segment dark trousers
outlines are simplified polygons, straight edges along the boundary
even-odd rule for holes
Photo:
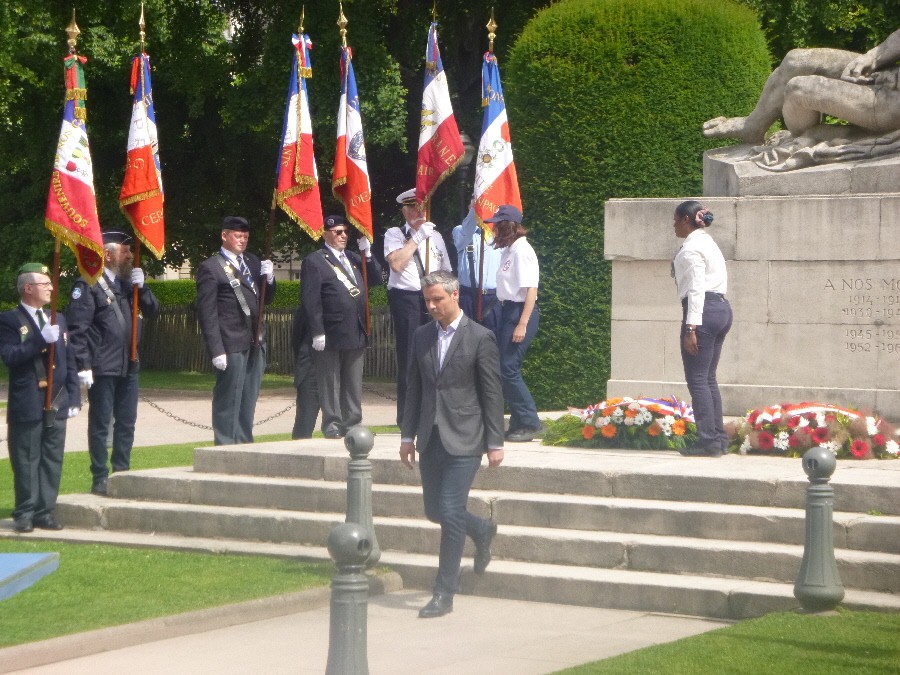
[[[728,442],[724,427],[721,398],[717,382],[716,372],[724,340],[732,325],[733,316],[731,307],[727,300],[719,294],[707,293],[705,299],[701,325],[696,328],[698,353],[695,357],[684,350],[682,338],[681,353],[687,386],[690,394],[698,435],[697,446],[709,450],[724,449]],[[682,337],[686,334],[682,323]]]
[[[538,329],[540,314],[536,304],[527,323],[525,339],[517,344],[512,341],[512,336],[521,316],[524,303],[512,302],[504,302],[501,311],[501,320],[498,338],[503,393],[506,404],[510,412],[509,431],[523,429],[537,429],[541,427],[535,403],[522,377],[521,370],[527,351]]]
[[[8,424],[8,448],[14,483],[15,507],[12,515],[14,519],[41,517],[52,513],[56,506],[62,468],[67,419],[55,419],[53,427],[44,427],[43,421]]]
[[[113,472],[130,469],[130,457],[134,439],[138,400],[138,373],[121,376],[98,376],[88,391],[89,406],[88,419],[88,436],[92,475],[95,481],[108,476],[108,442],[110,421],[114,419],[111,463]]]
[[[253,442],[253,426],[256,406],[266,361],[265,347],[261,347],[227,354],[227,366],[225,370],[216,370],[216,381],[213,389],[212,412],[212,421],[215,445],[227,445]]]
[[[345,433],[347,428],[360,424],[362,420],[361,404],[363,371],[365,348],[345,350],[324,350],[320,352],[313,351],[316,372],[319,401],[322,411],[322,421],[321,428],[323,433]]]
[[[444,448],[436,428],[430,438],[427,450],[419,454],[419,464],[422,483],[425,515],[430,521],[441,524],[441,537],[438,570],[433,591],[451,595],[457,591],[461,559],[467,535],[474,538],[485,534],[490,524],[488,520],[475,516],[466,510],[470,488],[481,463],[482,455],[468,456],[450,455]]]
[[[390,311],[395,335],[397,366],[397,425],[400,426],[405,405],[407,381],[408,363],[413,341],[413,335],[416,329],[427,322],[430,318],[425,309],[424,300],[421,291],[408,291],[396,289],[389,289],[388,294]]]
[[[319,410],[318,386],[316,380],[316,370],[313,358],[311,345],[301,345],[296,354],[294,386],[297,388],[295,418],[292,433],[292,439],[302,439],[311,438]]]
[[[482,294],[482,318],[480,323],[497,335],[501,319],[501,306],[495,295],[494,291]],[[460,294],[459,303],[463,312],[469,317],[477,320],[477,301],[478,295],[477,290],[467,286],[460,285]]]

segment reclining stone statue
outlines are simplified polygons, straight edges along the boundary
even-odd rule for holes
[[[735,138],[756,146],[748,158],[765,168],[773,170],[789,170],[822,163],[876,158],[900,152],[900,28],[880,44],[864,54],[825,48],[791,50],[768,78],[754,110],[747,117],[718,117],[703,123],[703,134],[711,138]],[[780,116],[787,130],[774,135],[763,147],[765,133]],[[823,113],[845,121],[850,125],[822,124]]]

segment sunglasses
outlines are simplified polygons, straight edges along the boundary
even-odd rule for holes
[[[336,236],[347,235],[348,235],[348,230],[344,229],[333,229],[329,231]]]

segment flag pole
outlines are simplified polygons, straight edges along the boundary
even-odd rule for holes
[[[486,242],[485,232],[482,228],[480,240],[480,250],[478,280],[477,298],[476,303],[477,307],[476,314],[478,323],[483,320],[483,306],[484,262]],[[489,53],[493,55],[494,49],[494,42],[498,25],[495,21],[494,10],[492,6],[490,19],[485,26],[488,32],[489,44]]]
[[[369,299],[369,287],[367,267],[367,258],[361,254],[361,269],[363,285],[365,316],[365,327],[366,335],[370,335],[371,331],[371,313]],[[348,47],[347,40],[347,29],[348,21],[343,11],[342,2],[339,1],[339,16],[337,24],[341,38],[342,48],[346,53]],[[349,77],[349,67],[346,67],[344,74],[345,79]],[[347,83],[343,82],[343,87],[346,92],[347,89]],[[348,52],[347,57],[348,63],[352,56]],[[346,114],[342,109],[341,114]]]
[[[132,309],[130,359],[130,372],[136,372],[138,360],[137,352],[139,311],[139,289],[136,284],[132,284]],[[139,57],[142,61],[145,48],[145,30],[144,5],[142,1],[139,22],[139,28],[140,44]],[[133,254],[133,267],[140,268],[141,241],[139,237],[134,237]],[[140,74],[140,84],[142,95],[145,91],[144,72],[143,63],[141,63]]]

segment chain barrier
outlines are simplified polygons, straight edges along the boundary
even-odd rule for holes
[[[186,425],[204,430],[213,431],[212,426],[191,421],[181,417],[163,408],[142,394],[139,396],[140,400],[146,403],[153,408],[170,418]],[[279,417],[295,407],[295,401],[283,409],[262,420],[254,422],[254,427],[262,425]]]
[[[392,396],[369,386],[364,383],[362,388],[365,391],[390,401],[397,402],[396,396]]]

